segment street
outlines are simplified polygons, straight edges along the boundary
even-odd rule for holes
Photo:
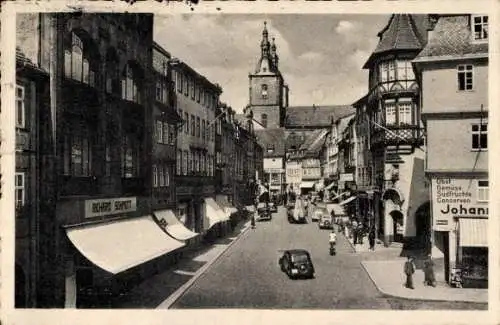
[[[285,308],[348,309],[390,309],[390,304],[379,293],[360,264],[360,257],[354,254],[350,245],[342,235],[338,235],[337,256],[328,255],[328,230],[319,230],[316,222],[304,224],[288,224],[284,207],[279,207],[278,213],[274,213],[271,221],[257,223],[256,229],[250,230],[238,241],[179,298],[171,308],[268,308],[272,309]],[[278,261],[281,249],[304,248],[311,253],[316,272],[314,280],[292,280],[279,270]]]

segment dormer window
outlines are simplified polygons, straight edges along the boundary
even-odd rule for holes
[[[264,83],[261,87],[261,92],[262,98],[267,99],[268,97],[268,86],[265,84]]]
[[[274,144],[268,144],[267,147],[267,152],[269,153],[273,153],[275,149],[275,148]]]
[[[473,16],[472,26],[474,38],[475,41],[486,41],[488,38],[488,16]]]

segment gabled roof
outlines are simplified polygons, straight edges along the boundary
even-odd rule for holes
[[[263,147],[264,157],[281,157],[285,155],[285,151],[286,135],[284,129],[280,128],[276,128],[274,129],[269,129],[255,130],[255,134],[257,138],[257,142]],[[268,152],[268,148],[274,147],[273,152]]]
[[[311,155],[315,155],[319,154],[326,140],[326,135],[328,134],[328,130],[316,130],[320,132],[313,134],[312,133],[308,139],[310,143],[307,148],[305,148],[307,154]]]
[[[424,47],[426,39],[426,31],[425,29],[426,19],[421,16],[406,14],[393,14],[390,18],[388,23],[384,29],[378,33],[380,39],[376,48],[372,53],[363,68],[369,68],[375,57],[383,53],[390,51],[403,50],[408,51],[412,50],[416,51],[420,50]]]
[[[330,106],[294,106],[286,108],[287,114],[285,122],[285,127],[290,129],[297,128],[308,128],[329,127],[333,121],[348,115],[355,113],[355,109],[350,105],[332,105]]]
[[[451,16],[441,16],[438,20],[434,28],[432,35],[424,49],[421,51],[415,59],[417,62],[425,57],[462,57],[471,54],[488,54],[488,42],[480,43],[476,43],[472,41],[472,32],[469,20],[469,15],[453,15]]]

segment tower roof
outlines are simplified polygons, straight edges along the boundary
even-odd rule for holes
[[[387,25],[378,34],[379,42],[376,48],[372,53],[363,68],[369,68],[375,58],[381,54],[392,51],[419,51],[424,47],[426,40],[426,16],[422,15],[400,14],[393,14],[390,18]]]
[[[278,62],[274,60],[275,56],[277,59],[276,50],[276,46],[274,43],[274,37],[272,47],[268,37],[267,22],[264,22],[264,27],[262,32],[261,49],[261,56],[256,67],[255,72],[256,74],[261,73],[273,73],[280,74],[276,64]]]

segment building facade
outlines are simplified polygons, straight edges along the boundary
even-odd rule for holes
[[[177,160],[182,162],[182,167],[176,170],[181,173],[176,176],[177,208],[178,218],[183,221],[185,226],[193,232],[211,236],[218,236],[224,233],[229,217],[215,201],[215,168],[216,110],[219,103],[219,97],[222,91],[220,86],[211,82],[197,72],[191,67],[179,59],[175,58],[170,60],[174,85],[173,101],[179,116],[183,116],[183,126],[177,139]]]
[[[393,14],[386,27],[378,34],[379,43],[363,67],[369,70],[369,91],[366,97],[366,112],[368,116],[370,135],[370,145],[373,167],[372,184],[377,187],[378,193],[374,196],[373,209],[378,236],[384,239],[385,246],[395,242],[406,243],[413,246],[426,246],[429,240],[425,225],[429,216],[427,191],[424,173],[424,132],[420,112],[420,89],[414,74],[411,62],[426,44],[427,15]]]
[[[422,114],[427,133],[426,173],[431,185],[429,192],[431,198],[433,250],[433,257],[445,257],[445,277],[448,281],[453,268],[462,269],[464,280],[483,286],[487,286],[488,272],[488,210],[489,192],[488,169],[488,16],[480,15],[437,15],[432,17],[434,26],[429,32],[429,41],[414,61],[422,89]],[[452,48],[447,45],[451,41],[458,45]]]
[[[152,62],[152,15],[110,14],[84,14],[78,15],[60,13],[56,14],[19,15],[18,19],[17,40],[21,52],[25,53],[38,68],[48,71],[48,90],[40,99],[42,105],[37,105],[38,129],[37,148],[31,149],[38,154],[37,169],[38,173],[37,194],[38,205],[33,218],[38,231],[31,240],[36,243],[36,271],[30,275],[34,299],[27,304],[39,307],[87,307],[106,299],[142,278],[153,274],[158,264],[185,244],[170,237],[161,230],[151,217],[153,180],[152,173],[153,128],[154,80]],[[20,167],[26,171],[26,159],[21,157]],[[139,233],[156,244],[136,238]],[[22,281],[22,274],[15,277]],[[127,240],[123,240],[123,234],[127,234]]]

